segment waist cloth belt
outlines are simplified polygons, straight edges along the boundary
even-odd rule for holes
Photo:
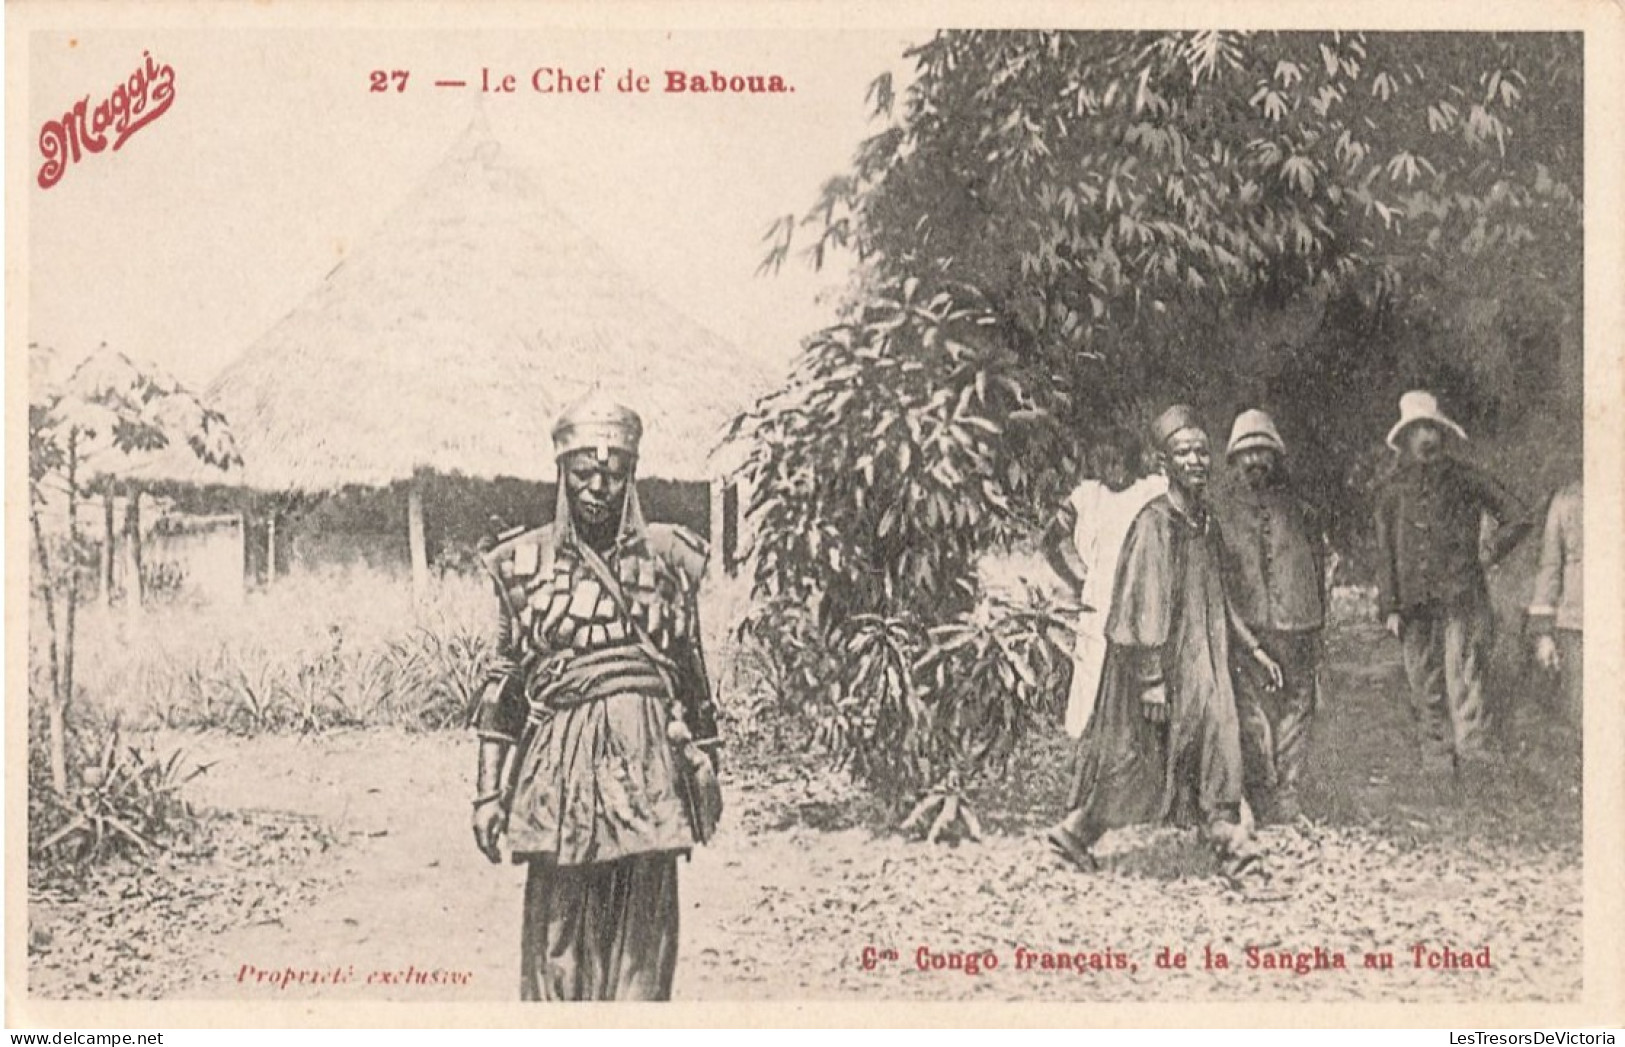
[[[638,644],[625,644],[574,655],[557,668],[533,678],[532,685],[527,691],[530,720],[543,720],[555,711],[572,708],[619,694],[634,693],[656,698],[669,698],[672,694],[671,686],[663,670]]]

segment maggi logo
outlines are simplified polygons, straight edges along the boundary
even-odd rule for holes
[[[49,189],[60,181],[70,163],[79,163],[83,153],[102,153],[107,147],[112,133],[111,149],[118,151],[129,137],[164,113],[175,98],[174,73],[172,66],[156,64],[149,52],[144,52],[144,63],[125,81],[120,83],[92,110],[88,94],[57,120],[48,121],[42,126],[39,142],[44,161],[36,178],[42,189]]]

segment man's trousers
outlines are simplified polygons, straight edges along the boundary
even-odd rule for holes
[[[1494,615],[1488,600],[1467,598],[1457,603],[1413,609],[1401,614],[1401,639],[1404,666],[1425,764],[1432,770],[1448,769],[1458,762],[1484,759],[1489,716],[1484,693],[1494,635]]]
[[[1234,678],[1243,762],[1244,792],[1257,817],[1264,821],[1290,820],[1298,815],[1298,786],[1306,759],[1310,729],[1316,701],[1316,685],[1320,648],[1319,631],[1284,632],[1260,629],[1255,631],[1263,650],[1283,668],[1284,687],[1273,692],[1266,689],[1267,679],[1262,669],[1242,651],[1235,654]]]

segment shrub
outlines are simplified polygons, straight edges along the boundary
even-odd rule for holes
[[[794,381],[738,420],[734,431],[750,448],[742,474],[753,494],[750,511],[757,527],[754,587],[769,609],[750,619],[764,678],[779,701],[815,710],[816,735],[844,766],[895,804],[928,795],[956,797],[950,817],[931,836],[959,821],[975,836],[974,816],[960,816],[959,790],[1014,744],[1046,699],[1054,643],[1034,624],[1049,612],[985,606],[976,578],[982,552],[1033,529],[1069,469],[1066,448],[1071,437],[1054,423],[1060,403],[1049,383],[1015,354],[994,312],[969,288],[930,292],[914,279],[889,284],[848,322],[811,338]]]
[[[206,771],[206,765],[187,765],[180,749],[165,757],[121,743],[121,732],[116,724],[104,730],[80,730],[73,739],[78,752],[66,792],[58,793],[51,785],[44,744],[31,738],[29,757],[29,855],[48,875],[102,864],[114,858],[144,858],[196,829],[196,816],[181,792],[185,784]]]
[[[857,615],[827,631],[817,626],[815,613],[784,600],[770,600],[742,623],[740,656],[751,668],[760,702],[754,713],[775,713],[773,741],[782,745],[779,726],[786,715],[800,720],[840,767],[868,784],[901,815],[905,803],[913,806],[901,827],[922,830],[930,840],[982,835],[978,819],[963,795],[969,786],[988,775],[1002,773],[1024,736],[1046,719],[1055,720],[1069,670],[1070,629],[1061,614],[1066,609],[1029,590],[1026,601],[992,600],[934,626],[908,616]]]
[[[461,726],[469,721],[483,684],[492,667],[495,653],[491,638],[484,631],[444,620],[435,628],[420,626],[392,648],[392,669],[396,677],[395,694],[406,701],[398,721],[411,728],[438,729]]]

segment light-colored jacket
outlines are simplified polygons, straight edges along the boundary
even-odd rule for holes
[[[1553,497],[1546,517],[1539,566],[1529,613],[1535,628],[1577,630],[1583,629],[1583,495],[1581,481],[1573,481],[1559,490]]]

